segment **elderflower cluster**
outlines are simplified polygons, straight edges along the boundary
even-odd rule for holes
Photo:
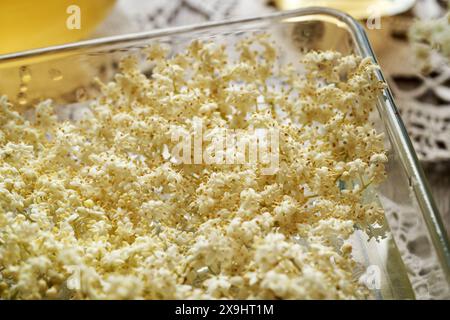
[[[59,121],[53,103],[49,101],[39,103],[31,120],[26,120],[4,96],[0,101],[0,299],[184,299],[188,298],[338,299],[365,298],[369,293],[352,274],[356,266],[348,240],[356,227],[368,233],[383,224],[383,211],[369,192],[384,178],[385,153],[382,134],[377,133],[368,119],[382,87],[373,71],[375,67],[370,60],[331,52],[309,52],[300,63],[303,68],[278,64],[277,51],[265,35],[240,41],[234,48],[239,57],[232,58],[227,47],[215,43],[194,41],[181,53],[169,57],[162,46],[152,46],[147,53],[153,66],[151,76],[141,74],[136,59],[125,58],[113,82],[101,85],[102,93],[78,121]],[[169,162],[163,151],[172,148],[171,134],[176,130],[192,132],[193,118],[200,118],[207,128],[245,129],[251,127],[279,129],[279,169],[272,175],[262,175],[260,163],[224,165],[182,164]]]
[[[434,57],[432,53],[436,52],[442,58],[437,60],[444,60],[447,64],[450,63],[450,8],[449,11],[445,16],[434,20],[424,21],[418,21],[414,23],[409,32],[409,36],[413,44],[414,51],[421,68],[426,73],[432,72],[436,66],[433,60],[438,57]]]

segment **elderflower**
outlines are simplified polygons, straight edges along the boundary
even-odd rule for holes
[[[334,299],[364,298],[369,294],[352,275],[355,265],[348,242],[355,225],[367,232],[383,222],[383,211],[376,202],[366,202],[365,191],[382,181],[386,160],[382,137],[367,121],[382,87],[373,71],[375,67],[370,60],[331,52],[309,52],[301,62],[306,74],[298,75],[293,67],[278,64],[277,51],[266,35],[242,40],[234,48],[239,57],[233,59],[226,48],[213,42],[194,41],[182,52],[170,57],[166,49],[154,44],[147,52],[153,69],[150,77],[141,73],[133,56],[124,60],[113,82],[101,85],[102,93],[78,121],[57,121],[54,103],[46,100],[36,106],[34,120],[27,120],[4,96],[0,98],[0,293],[1,299],[185,299],[189,298]],[[271,175],[262,175],[263,164],[189,165],[169,155],[175,146],[170,134],[191,135],[199,119],[210,129],[276,128],[279,132],[279,169]],[[269,84],[284,82],[285,88]]]
[[[420,20],[415,22],[409,30],[409,37],[413,47],[417,62],[423,72],[428,73],[437,67],[436,62],[445,62],[448,64],[450,61],[450,4],[449,9],[445,16],[431,20]],[[435,53],[439,54],[437,57]]]

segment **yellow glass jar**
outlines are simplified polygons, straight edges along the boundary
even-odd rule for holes
[[[106,16],[115,3],[115,0],[6,0],[0,0],[0,54],[65,43],[76,41],[87,37],[94,29]],[[76,24],[78,18],[79,25]]]

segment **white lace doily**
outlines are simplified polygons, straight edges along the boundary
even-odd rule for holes
[[[437,262],[437,257],[432,249],[432,245],[423,219],[418,215],[414,206],[404,205],[400,206],[386,197],[380,196],[391,230],[405,266],[407,270],[409,278],[417,299],[450,299],[450,289],[447,284],[445,276]]]
[[[261,0],[188,0],[135,0],[131,1],[127,0],[119,0],[112,13],[105,22],[97,31],[93,36],[100,36],[122,34],[132,32],[137,32],[159,28],[191,24],[214,20],[220,20],[229,17],[233,17],[255,15],[266,13],[275,9],[266,5],[267,1]]]

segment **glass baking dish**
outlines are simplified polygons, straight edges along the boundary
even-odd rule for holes
[[[146,47],[155,42],[164,43],[171,47],[171,52],[178,52],[194,39],[220,40],[229,43],[242,36],[262,31],[270,34],[283,54],[282,60],[296,58],[305,50],[332,50],[347,54],[355,54],[376,60],[362,26],[349,16],[331,9],[321,8],[308,8],[259,17],[158,30],[92,40],[4,55],[0,56],[0,93],[8,95],[11,102],[26,110],[37,101],[50,98],[60,105],[68,105],[65,116],[72,119],[79,107],[99,94],[93,79],[97,77],[105,82],[112,79],[121,57],[131,54],[140,55]],[[375,192],[384,209],[391,236],[378,242],[366,240],[363,235],[356,233],[353,239],[354,257],[367,270],[355,270],[355,276],[361,276],[365,271],[370,276],[378,277],[379,286],[370,287],[374,299],[448,298],[450,275],[450,247],[437,210],[420,165],[398,112],[388,87],[379,98],[378,111],[374,118],[377,128],[385,134],[388,153],[387,179]],[[152,72],[143,59],[141,66],[144,72]],[[411,234],[418,235],[414,241],[408,243],[407,239]],[[380,80],[385,81],[380,70],[376,72]]]

